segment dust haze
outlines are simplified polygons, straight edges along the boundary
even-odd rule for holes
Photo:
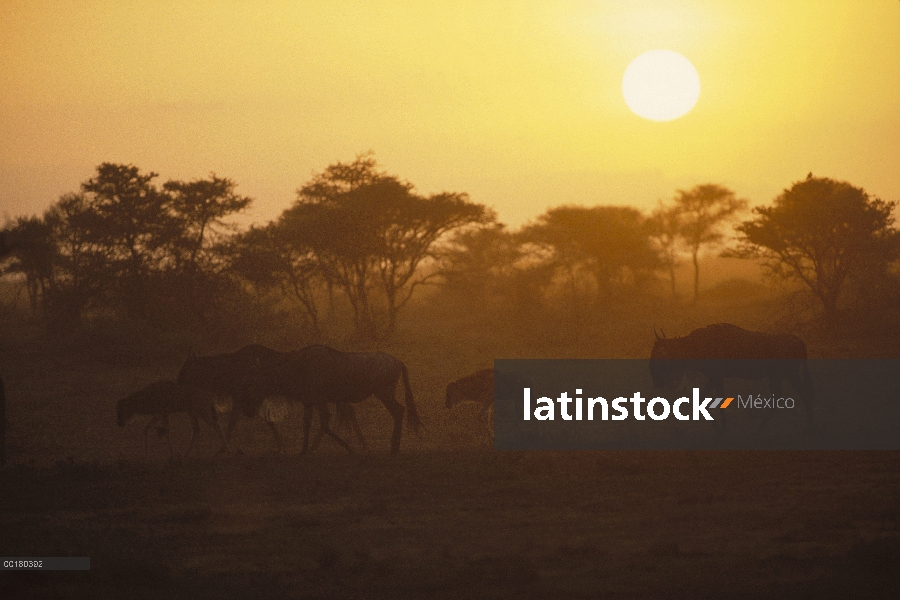
[[[5,464],[0,471],[0,554],[7,556],[90,556],[91,571],[0,574],[0,590],[37,597],[392,597],[700,597],[893,596],[898,590],[897,454],[893,452],[494,452],[481,407],[472,402],[445,408],[446,385],[504,358],[648,358],[656,331],[675,337],[712,323],[728,322],[753,331],[793,333],[804,340],[811,358],[897,358],[900,352],[897,234],[891,217],[894,206],[849,183],[811,175],[796,182],[764,209],[753,211],[730,189],[712,184],[679,191],[652,213],[624,207],[559,205],[513,229],[462,191],[423,196],[400,177],[382,171],[371,154],[332,164],[299,189],[296,201],[271,223],[229,227],[228,218],[250,205],[227,178],[165,182],[133,166],[104,163],[90,179],[43,214],[11,220],[4,230],[0,361],[6,396]],[[301,455],[303,406],[282,401],[239,421],[225,453],[215,432],[203,421],[189,457],[190,420],[183,412],[143,434],[149,415],[117,426],[116,402],[156,380],[175,380],[188,357],[231,353],[250,343],[288,353],[318,343],[346,351],[388,353],[404,363],[423,428],[416,436],[404,422],[399,453],[389,454],[393,420],[374,397],[354,406],[369,449],[364,450],[347,426],[333,425],[353,453],[330,440]],[[812,241],[818,253],[833,252],[827,267],[808,259],[808,231],[823,232],[834,211],[798,220],[795,214],[812,201],[843,207],[854,228]],[[779,243],[759,233],[777,225]],[[272,426],[283,436],[284,451],[277,451]]]

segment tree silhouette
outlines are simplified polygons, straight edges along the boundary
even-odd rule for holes
[[[116,273],[110,268],[112,250],[106,242],[108,238],[107,226],[84,193],[71,193],[63,196],[45,212],[43,220],[48,232],[47,239],[52,243],[47,280],[46,309],[52,321],[61,325],[78,321],[89,306],[101,306],[114,295]],[[41,256],[37,254],[36,259],[41,261]]]
[[[640,285],[660,266],[659,256],[650,244],[648,220],[636,209],[628,207],[602,206],[593,207],[561,206],[549,210],[538,218],[536,222],[523,228],[519,235],[522,242],[542,248],[548,255],[547,259],[572,281],[579,272],[590,273],[601,295],[607,295],[618,285],[629,283]]]
[[[441,271],[447,288],[468,295],[489,292],[500,293],[504,292],[516,270],[516,264],[523,256],[521,245],[515,234],[509,232],[504,224],[493,222],[480,227],[459,231],[446,246],[441,254]]]
[[[9,230],[0,231],[0,259],[11,253],[18,245],[11,239],[15,236]]]
[[[234,181],[210,174],[209,178],[186,182],[170,180],[163,185],[163,190],[169,196],[168,205],[172,218],[166,218],[167,228],[157,230],[157,234],[166,236],[159,241],[167,246],[169,269],[165,276],[167,286],[174,294],[179,302],[198,318],[204,326],[208,325],[207,312],[221,295],[225,281],[221,273],[225,267],[217,241],[222,241],[221,233],[228,228],[223,218],[244,210],[252,203],[251,198],[236,194]]]
[[[215,234],[223,228],[222,218],[246,207],[251,200],[234,194],[234,182],[211,175],[209,179],[189,182],[170,181],[161,189],[152,183],[156,173],[142,173],[136,166],[102,163],[93,178],[83,183],[79,192],[64,195],[40,217],[20,218],[9,228],[9,235],[27,241],[6,271],[24,273],[33,309],[40,302],[47,317],[61,325],[77,321],[90,309],[113,313],[123,311],[132,318],[173,321],[177,315],[191,314],[204,322],[207,309],[223,295],[228,280],[220,273],[224,264],[215,245]]]
[[[97,176],[82,184],[82,194],[86,197],[89,209],[99,217],[93,231],[96,241],[104,247],[111,272],[105,273],[107,280],[103,283],[106,287],[119,294],[130,316],[140,318],[147,317],[149,294],[148,282],[150,271],[162,265],[166,256],[166,245],[179,227],[171,210],[171,198],[152,183],[157,173],[141,173],[136,166],[104,163],[97,167]]]
[[[321,333],[317,296],[320,289],[326,285],[319,262],[312,249],[307,243],[308,235],[294,227],[284,226],[280,223],[271,223],[263,227],[255,226],[234,237],[230,245],[231,263],[230,270],[262,291],[276,290],[283,295],[294,299],[300,303],[315,338]]]
[[[171,207],[175,215],[180,231],[179,249],[184,253],[180,258],[189,270],[199,270],[202,262],[208,262],[210,257],[203,257],[215,240],[216,229],[225,228],[223,218],[245,210],[252,202],[252,198],[236,195],[235,190],[236,184],[229,179],[216,177],[214,173],[207,179],[185,182],[172,180],[165,183],[162,188],[170,195]]]
[[[806,179],[795,183],[776,198],[772,206],[754,208],[756,218],[742,223],[736,228],[741,235],[738,248],[728,254],[737,257],[758,259],[769,272],[780,277],[796,279],[809,288],[822,303],[826,318],[833,319],[838,313],[841,292],[852,277],[875,271],[886,273],[890,262],[900,257],[900,236],[893,226],[893,211],[897,203],[870,197],[865,191],[846,182],[814,177],[810,174]]]
[[[720,227],[748,204],[746,200],[737,198],[732,190],[716,184],[705,184],[696,186],[688,191],[678,190],[673,202],[673,210],[679,215],[681,235],[691,254],[694,271],[694,302],[699,297],[699,268],[698,255],[701,247],[718,244],[724,237]]]
[[[5,448],[6,417],[6,409],[5,388],[2,378],[0,378],[0,466],[4,465],[6,461]],[[17,244],[10,239],[16,237],[5,230],[0,233],[0,260],[10,254]]]
[[[17,273],[24,276],[32,314],[36,316],[39,303],[44,301],[52,270],[53,260],[56,248],[52,239],[50,228],[42,218],[35,216],[30,217],[20,217],[7,226],[1,234],[5,251],[0,256],[4,256],[8,262],[0,273]]]
[[[666,206],[661,203],[650,217],[650,236],[661,253],[662,262],[668,272],[669,276],[672,296],[676,298],[675,268],[678,264],[679,247],[683,228],[683,219],[681,210],[676,206]]]
[[[408,188],[393,177],[380,181],[373,179],[360,185],[350,182],[344,187],[340,178],[321,186],[318,181],[300,190],[295,205],[284,212],[278,222],[279,238],[290,241],[297,254],[304,255],[307,248],[311,250],[318,265],[319,273],[343,291],[353,310],[355,328],[363,337],[377,338],[377,328],[371,297],[377,286],[377,268],[383,250],[379,237],[383,217],[380,204],[387,210],[397,199],[388,197],[409,194]],[[358,170],[336,169],[329,167],[334,178],[360,175]]]
[[[471,202],[466,194],[442,193],[424,197],[414,193],[412,185],[377,170],[376,162],[370,154],[363,154],[350,164],[335,163],[298,191],[298,200],[279,219],[277,227],[286,230],[285,238],[311,250],[319,264],[322,276],[343,290],[353,308],[356,330],[367,338],[379,337],[372,292],[378,290],[386,303],[386,334],[394,330],[398,313],[411,297],[416,288],[435,275],[421,272],[423,263],[435,257],[435,245],[445,234],[471,224],[488,222],[493,216],[486,207]]]

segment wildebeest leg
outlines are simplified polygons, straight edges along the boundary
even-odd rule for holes
[[[367,442],[359,426],[355,411],[353,404],[346,402],[336,402],[335,405],[337,418],[339,424],[347,424],[354,433],[364,450],[368,450]],[[322,438],[322,432],[321,429],[312,445],[313,450],[317,448]]]
[[[283,453],[283,444],[282,439],[274,423],[270,421],[265,421],[270,428],[272,432],[276,442],[277,448],[279,453]]]
[[[312,441],[310,446],[310,450],[316,450],[319,446],[322,440],[324,433],[324,429],[323,427],[321,413],[320,414],[320,427],[315,437]],[[310,421],[312,418],[310,415]]]
[[[239,417],[239,409],[235,405],[229,413],[229,422],[227,432],[225,438],[226,442],[230,440],[233,434],[237,421]]]
[[[394,397],[394,391],[392,388],[390,392],[382,391],[375,394],[390,413],[394,421],[394,426],[391,438],[391,453],[396,454],[399,450],[402,431],[404,408]]]
[[[304,403],[303,428],[303,443],[301,451],[301,455],[306,454],[309,450],[309,436],[311,428],[312,418],[312,412],[313,408],[310,404]]]
[[[339,422],[346,422],[350,427],[356,436],[361,445],[364,450],[368,450],[367,442],[361,430],[352,404],[344,402],[337,402],[335,405]],[[321,427],[311,445],[311,450],[315,450],[320,444],[324,434],[324,431]]]
[[[320,416],[321,428],[320,435],[327,434],[343,447],[350,453],[353,454],[351,446],[332,430],[329,425],[330,413],[325,402],[317,406]]]
[[[368,450],[367,442],[361,430],[352,405],[347,404],[346,407],[349,409],[346,415],[355,434],[363,449],[364,450]]]
[[[148,441],[148,437],[149,431],[154,425],[162,419],[162,415],[154,415],[146,425],[144,430],[145,438],[145,452],[149,449]]]
[[[218,421],[218,411],[214,405],[208,408],[205,412],[201,410],[199,417],[212,428],[213,428],[222,443],[222,445],[216,454],[224,453],[227,449],[227,441]],[[197,417],[192,416],[192,420]]]
[[[323,435],[327,434],[331,437],[352,454],[352,448],[339,436],[329,427],[330,416],[331,416],[326,403],[315,405],[315,410],[318,412],[320,421],[320,429],[310,448],[309,437],[311,429],[312,416],[313,406],[304,403],[304,435],[303,448],[300,455],[306,454],[311,449],[317,448],[321,441]]]
[[[188,414],[191,420],[192,428],[192,435],[187,449],[184,455],[184,458],[187,458],[195,442],[195,440],[199,432],[199,422],[197,416],[193,414]]]
[[[227,451],[228,442],[224,435],[220,426],[214,410],[211,418],[208,422],[210,426],[214,429],[222,443],[222,445],[216,454],[219,454]]]

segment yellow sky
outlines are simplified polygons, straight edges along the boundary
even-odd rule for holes
[[[92,175],[99,162],[124,162],[161,173],[161,180],[204,177],[210,172],[237,180],[240,192],[256,198],[253,220],[275,218],[313,172],[371,149],[386,170],[412,182],[422,192],[463,191],[496,209],[503,221],[516,225],[558,204],[635,204],[646,209],[678,189],[709,181],[727,185],[759,205],[808,172],[846,180],[888,200],[900,200],[900,1],[765,0],[595,1],[296,2],[38,2],[1,1],[0,6],[0,216],[37,213]],[[643,120],[629,111],[620,93],[623,71],[635,56],[656,48],[672,49],[692,60],[701,78],[701,96],[692,113],[665,124]]]

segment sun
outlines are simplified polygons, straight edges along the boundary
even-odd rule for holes
[[[700,82],[698,73],[689,60],[680,54],[669,50],[653,50],[640,55],[632,61],[625,71],[622,82],[622,91],[626,104],[637,115],[653,121],[669,121],[684,116],[695,106],[700,94]]]

